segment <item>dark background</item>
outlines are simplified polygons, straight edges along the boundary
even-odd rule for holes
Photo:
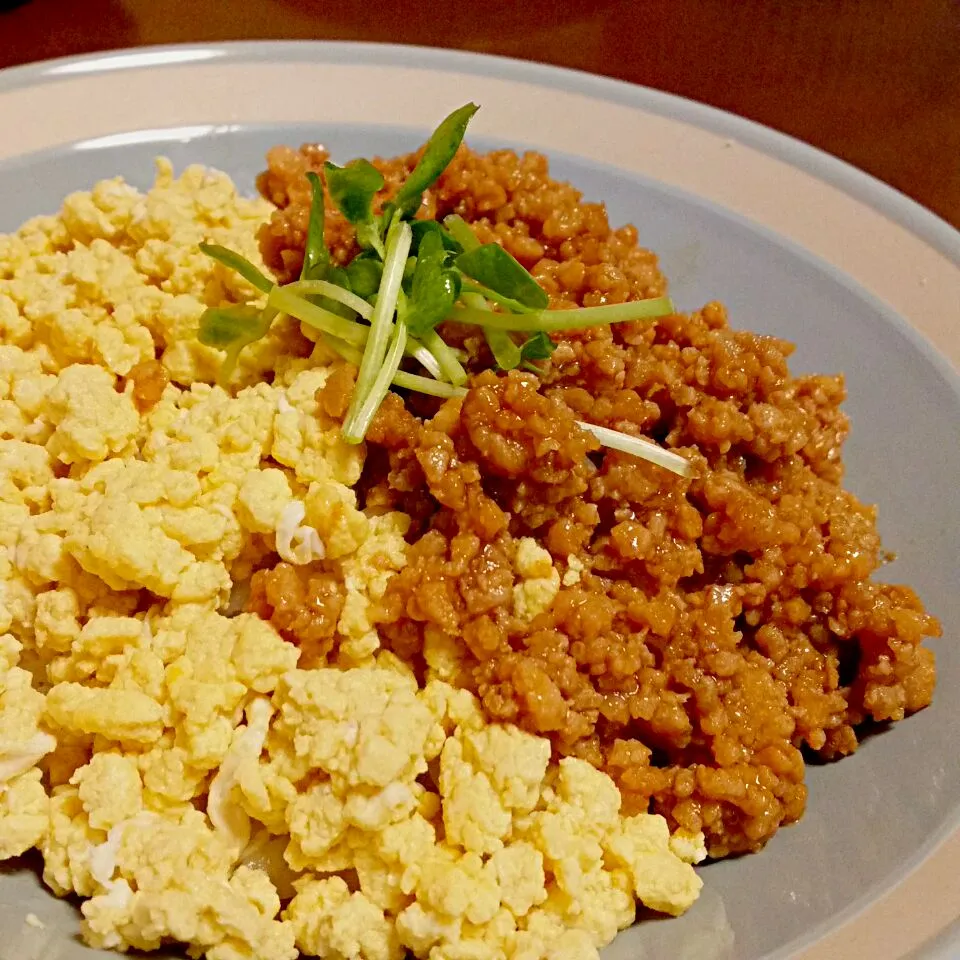
[[[804,139],[883,179],[960,227],[960,0],[584,0],[564,3],[559,0],[142,0],[31,0],[0,16],[0,66],[108,48],[172,42],[262,38],[362,40],[420,44],[502,54],[582,69],[632,81],[716,105]]]

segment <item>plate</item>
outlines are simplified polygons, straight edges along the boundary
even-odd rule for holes
[[[714,298],[727,303],[734,325],[795,340],[794,369],[846,373],[853,432],[846,448],[848,483],[862,499],[880,504],[880,532],[899,558],[887,575],[915,585],[946,631],[936,645],[941,680],[934,704],[837,765],[809,770],[810,806],[801,824],[782,830],[763,853],[705,867],[703,898],[681,920],[640,924],[616,939],[604,960],[639,956],[709,960],[944,957],[960,951],[958,870],[960,811],[960,648],[951,640],[960,618],[955,568],[960,542],[955,516],[956,477],[960,475],[960,383],[951,364],[960,364],[960,234],[908,199],[835,159],[746,121],[661,93],[583,74],[491,57],[392,46],[312,43],[246,43],[141,49],[16,68],[0,74],[0,120],[9,134],[0,141],[0,230],[10,230],[32,214],[54,211],[65,194],[118,172],[140,188],[151,182],[154,155],[219,166],[249,189],[269,144],[323,140],[339,159],[413,149],[448,110],[470,99],[482,105],[468,138],[475,147],[533,147],[549,155],[554,173],[608,204],[612,221],[637,223],[642,244],[658,252],[680,309],[693,309]],[[6,960],[79,960],[97,955],[77,944],[75,908],[47,895],[28,868],[14,865],[0,875],[0,956]],[[27,912],[36,913],[44,929],[24,924]]]

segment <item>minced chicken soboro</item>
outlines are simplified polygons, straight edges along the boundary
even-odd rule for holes
[[[628,810],[662,812],[673,827],[704,831],[713,857],[759,849],[783,823],[798,820],[806,806],[805,755],[834,759],[855,751],[862,724],[898,720],[930,703],[935,683],[934,655],[921,641],[941,631],[911,589],[872,581],[882,557],[873,509],[842,488],[841,446],[848,430],[841,376],[791,376],[787,341],[730,328],[724,307],[714,302],[695,313],[563,334],[542,374],[481,372],[491,362],[476,331],[459,335],[476,371],[467,398],[443,403],[389,394],[368,435],[368,455],[360,489],[367,510],[400,508],[412,516],[410,562],[390,583],[376,615],[384,642],[413,665],[426,665],[478,693],[488,716],[551,737],[556,753],[584,758],[614,776]],[[603,205],[584,202],[574,187],[551,179],[544,156],[500,151],[483,155],[462,147],[417,214],[425,218],[464,217],[482,242],[497,241],[526,266],[550,295],[552,308],[620,302],[664,294],[667,285],[654,254],[639,247],[635,227],[611,228]],[[323,147],[272,149],[258,188],[279,208],[260,235],[263,258],[283,282],[299,275],[310,200],[306,171],[322,173]],[[294,641],[328,644],[326,607],[337,602],[326,584],[304,584],[290,567],[256,574],[251,604]],[[695,468],[692,480],[599,446],[574,420],[579,419],[654,439],[689,456]],[[335,262],[347,262],[357,251],[352,228],[328,205],[326,233]],[[320,392],[326,412],[343,416],[355,371],[345,364]],[[388,199],[417,161],[413,154],[374,162],[387,179],[380,201]],[[530,537],[549,552],[548,563],[530,557]],[[540,596],[524,598],[533,562]]]

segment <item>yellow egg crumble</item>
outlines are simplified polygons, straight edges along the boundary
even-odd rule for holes
[[[406,560],[404,514],[365,515],[352,489],[361,472],[364,447],[347,446],[314,398],[331,370],[320,346],[309,359],[286,355],[284,322],[244,354],[232,392],[213,386],[220,355],[195,339],[206,306],[245,301],[257,291],[198,252],[201,239],[223,244],[260,264],[255,233],[272,208],[240,197],[228,176],[195,166],[177,178],[162,160],[154,187],[144,195],[116,178],[67,198],[57,216],[37,218],[0,241],[0,860],[39,848],[49,889],[82,897],[82,937],[94,947],[151,951],[173,940],[212,960],[291,960],[299,956],[399,960],[406,952],[431,960],[576,960],[592,957],[635,919],[636,904],[678,915],[696,900],[702,883],[690,865],[706,856],[702,836],[670,835],[663,817],[620,815],[620,794],[610,778],[576,758],[553,762],[549,742],[511,726],[487,724],[473,695],[449,685],[448,650],[428,648],[426,684],[380,645],[368,611]],[[300,651],[254,614],[225,615],[233,590],[274,553],[295,564],[334,564],[346,587],[333,665],[298,670]],[[561,584],[548,555],[531,539],[517,556],[516,613],[530,617],[550,604]],[[131,369],[157,357],[170,377],[158,402],[142,413],[134,401]]]

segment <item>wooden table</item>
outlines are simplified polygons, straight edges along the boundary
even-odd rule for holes
[[[299,38],[382,41],[458,48],[525,58],[606,74],[713,104],[794,135],[843,158],[895,186],[960,228],[960,0],[578,0],[466,0],[444,5],[413,0],[374,3],[364,0],[31,0],[0,16],[0,66],[108,48],[172,42],[265,38]]]

